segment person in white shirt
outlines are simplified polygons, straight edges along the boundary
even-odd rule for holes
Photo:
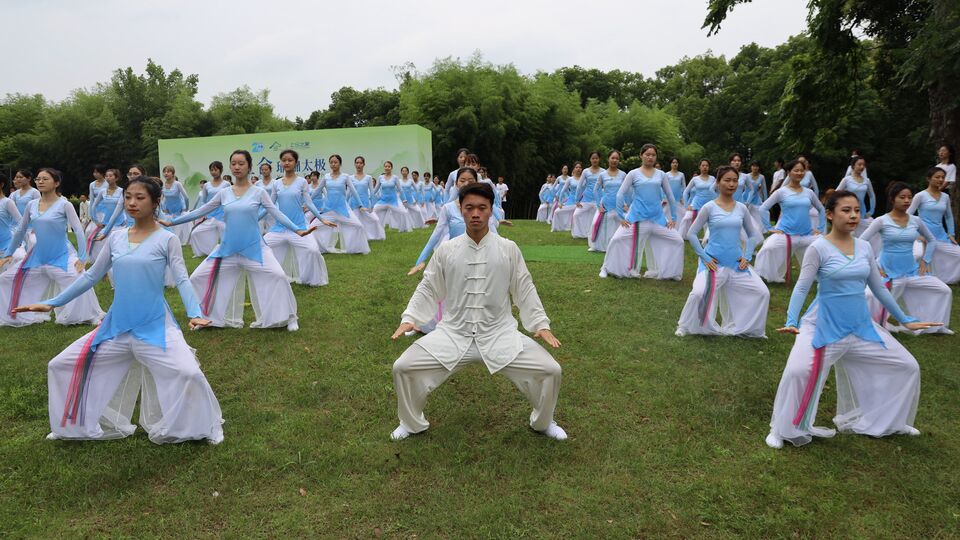
[[[81,223],[85,228],[90,221],[90,202],[85,194],[81,194],[79,198],[79,215]]]
[[[508,207],[508,203],[507,196],[509,188],[505,181],[504,177],[499,176],[497,181],[496,188],[500,195],[501,202],[501,206],[504,211],[505,216]]]
[[[471,183],[458,193],[467,233],[440,244],[427,266],[422,279],[402,315],[402,322],[392,336],[394,340],[434,319],[439,300],[444,302],[443,317],[434,330],[411,345],[393,365],[393,377],[397,396],[400,425],[391,433],[391,439],[399,440],[428,429],[429,424],[422,413],[427,395],[456,371],[471,363],[483,361],[490,373],[503,373],[523,392],[533,407],[530,419],[532,429],[559,441],[568,437],[553,419],[561,382],[561,367],[543,347],[519,331],[511,310],[511,297],[517,306],[525,329],[555,348],[561,346],[550,330],[550,323],[518,246],[513,242],[490,232],[489,222],[494,202],[493,187],[484,183]]]

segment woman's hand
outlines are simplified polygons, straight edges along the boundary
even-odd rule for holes
[[[321,223],[328,227],[332,228],[336,228],[337,224],[333,222],[324,219],[320,219]]]
[[[798,335],[800,333],[798,328],[797,328],[793,326],[786,326],[781,328],[777,329],[777,332],[781,333]]]
[[[426,263],[419,263],[411,268],[406,275],[410,276],[414,275],[424,269],[426,265]]]
[[[910,330],[922,330],[930,328],[943,326],[943,323],[931,322],[913,322],[902,325],[906,328]]]
[[[675,223],[673,220],[668,219],[667,222],[667,228],[670,229],[674,229],[676,224]]]
[[[514,225],[511,221],[505,219],[500,221],[499,220],[499,224],[511,227]]]
[[[712,258],[711,259],[707,261],[702,261],[704,262],[704,266],[711,271],[716,272],[718,269],[717,259]]]
[[[749,266],[749,262],[746,258],[742,257],[739,260],[739,264],[738,266],[739,270],[746,270]]]
[[[103,234],[99,234],[101,235],[96,236],[94,240],[97,242],[101,242],[105,240],[106,238]],[[161,224],[163,223],[161,222],[160,222]]]
[[[314,225],[307,229],[303,230],[297,231],[297,233],[300,237],[304,237],[310,234],[316,230],[318,226]]]
[[[77,272],[81,273],[85,271],[85,263],[79,260],[77,260],[74,265]]]
[[[926,262],[922,259],[920,259],[919,264],[919,275],[923,276],[929,273],[929,268]],[[881,274],[884,278],[887,275],[881,270]]]
[[[173,226],[171,221],[167,220],[157,220],[157,223],[165,227],[171,227]],[[102,241],[103,237],[102,235],[101,235],[97,237],[97,241]],[[198,220],[197,224],[202,223],[203,219],[199,220]]]
[[[12,256],[7,256],[5,257],[0,257],[0,268],[4,267],[4,266],[12,260]]]
[[[45,304],[31,304],[29,305],[17,307],[11,310],[12,313],[35,312],[42,313],[51,312],[54,308],[53,306]]]
[[[626,220],[620,220],[620,225],[625,228],[629,228],[630,227],[630,223]]]
[[[197,330],[201,328],[206,327],[211,324],[211,320],[200,318],[191,318],[188,323],[190,330]]]

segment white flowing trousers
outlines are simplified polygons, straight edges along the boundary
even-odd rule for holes
[[[96,241],[96,236],[100,235],[103,228],[99,228],[92,220],[85,228],[85,239],[88,255],[88,259],[92,261],[96,259],[105,242],[106,241]],[[28,249],[32,244],[28,243]],[[28,234],[28,236],[32,235],[32,232]]]
[[[549,223],[548,219],[550,210],[550,203],[541,203],[539,207],[537,212],[536,221],[538,222]]]
[[[595,213],[591,227],[590,234],[588,238],[588,245],[589,249],[599,252],[603,252],[607,251],[610,241],[619,228],[621,228],[619,215],[614,211],[608,211],[601,213],[598,209]]]
[[[790,257],[796,258],[797,262],[801,264],[806,249],[818,236],[810,235],[788,235],[777,233],[769,235],[764,241],[756,257],[755,270],[765,281],[781,283],[785,281],[788,269],[792,272],[790,264]]]
[[[684,243],[678,231],[650,221],[641,221],[626,227],[619,225],[608,244],[601,273],[617,277],[630,278],[641,278],[641,268],[645,258],[647,270],[643,277],[666,280],[680,280],[682,276]]]
[[[216,444],[223,440],[221,409],[212,389],[201,371],[193,349],[185,341],[182,333],[168,314],[166,324],[166,349],[142,342],[127,333],[99,344],[96,349],[75,424],[64,416],[75,366],[96,329],[76,341],[48,363],[48,408],[51,432],[48,438],[94,440],[116,439],[130,436],[137,429],[132,423],[132,415],[138,395],[142,395],[139,422],[147,432],[150,440],[156,444],[173,443],[191,440],[207,440]]]
[[[589,238],[597,208],[596,203],[581,203],[581,207],[575,207],[573,215],[573,222],[571,232],[573,238]]]
[[[574,205],[565,205],[565,206],[557,208],[553,214],[551,232],[563,232],[572,230],[575,207]]]
[[[349,214],[345,216],[333,211],[324,212],[320,218],[337,224],[337,230],[340,240],[340,248],[343,252],[351,254],[368,254],[370,251],[366,233],[362,224],[353,211],[348,209]],[[317,222],[318,227],[327,227],[321,223]]]
[[[893,297],[905,308],[905,312],[921,321],[930,322],[941,322],[944,326],[912,331],[886,322],[889,314],[867,287],[866,292],[872,319],[892,332],[933,333],[942,333],[949,334],[953,333],[949,328],[952,304],[952,292],[949,286],[935,276],[929,275],[920,276],[902,277],[894,279],[888,282],[888,286]]]
[[[697,273],[690,293],[681,314],[676,332],[677,336],[692,335],[717,335],[765,338],[765,331],[770,295],[768,288],[752,269],[742,272],[726,267],[719,267],[712,277],[710,270],[702,270]],[[718,324],[716,314],[719,309],[722,324]]]
[[[188,223],[184,223],[182,224],[173,226],[169,228],[170,231],[177,235],[180,241],[181,245],[188,245],[191,233],[192,224]]]
[[[221,240],[225,226],[224,222],[218,219],[207,217],[203,222],[193,228],[190,236],[189,243],[193,252],[195,257],[205,256],[211,253]]]
[[[420,207],[416,204],[412,205],[405,205],[408,214],[408,218],[413,229],[425,228],[426,226],[424,217]]]
[[[24,326],[49,320],[49,313],[19,313],[14,316],[9,311],[15,307],[39,303],[45,299],[51,298],[66,288],[76,280],[79,275],[74,265],[78,259],[71,248],[66,270],[50,265],[44,265],[24,271],[19,298],[13,303],[14,286],[25,253],[20,252],[21,259],[7,264],[0,276],[0,326]],[[88,324],[98,324],[105,314],[100,307],[95,291],[91,288],[66,305],[54,309],[56,323],[63,325]]]
[[[918,364],[912,355],[884,329],[874,325],[884,344],[864,340],[852,334],[817,351],[812,346],[817,311],[812,308],[804,318],[778,387],[770,424],[772,433],[797,446],[809,443],[813,435],[812,428],[816,415],[819,398],[831,366],[836,366],[837,413],[833,420],[840,432],[855,433],[878,437],[907,432],[907,426],[913,426],[920,393],[920,373]]]
[[[931,269],[931,273],[947,284],[955,284],[960,282],[960,246],[948,241],[938,241],[932,258]]]
[[[373,241],[386,240],[385,231],[383,226],[376,214],[374,214],[372,210],[355,210],[356,215],[363,227],[368,241]]]
[[[422,432],[430,426],[423,413],[428,394],[443,383],[455,372],[472,363],[483,362],[475,341],[456,366],[450,371],[418,344],[411,345],[393,365],[393,376],[398,403],[398,414],[401,427],[412,433]],[[551,425],[558,398],[561,379],[561,367],[545,349],[526,335],[522,339],[523,349],[515,360],[498,371],[509,378],[525,396],[533,408],[529,422],[534,430],[543,431]]]
[[[680,233],[681,237],[685,238],[687,233],[695,218],[698,211],[690,210],[685,210],[680,220],[677,228],[679,233]]]
[[[282,327],[297,320],[297,304],[288,280],[280,264],[266,244],[261,242],[263,263],[235,254],[220,259],[219,271],[215,273],[216,259],[207,257],[193,273],[190,279],[204,312],[204,316],[211,321],[212,327],[242,327],[245,292],[244,282],[241,278],[245,272],[250,284],[251,303],[256,319],[249,327],[254,328]]]
[[[400,232],[408,232],[412,230],[411,219],[407,210],[404,206],[387,204],[376,204],[373,209],[374,213],[384,228],[390,227]]]
[[[309,237],[302,237],[291,231],[285,230],[281,232],[268,232],[264,237],[265,243],[269,246],[277,260],[284,266],[287,277],[297,283],[309,286],[322,286],[328,284],[328,274],[324,259],[315,240]],[[285,265],[290,247],[293,251],[293,257],[290,265]]]

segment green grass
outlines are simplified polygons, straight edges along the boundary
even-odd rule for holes
[[[331,285],[318,289],[295,286],[302,330],[208,330],[187,335],[224,410],[226,441],[218,447],[201,443],[155,446],[140,432],[125,440],[102,442],[47,442],[46,361],[91,328],[45,325],[0,331],[0,535],[43,537],[61,536],[396,537],[783,537],[931,538],[960,536],[960,448],[958,336],[900,337],[921,363],[923,387],[916,425],[924,436],[875,439],[845,434],[798,449],[770,450],[763,444],[775,391],[793,339],[773,332],[784,320],[789,289],[773,284],[767,340],[679,337],[672,334],[693,275],[694,261],[689,248],[683,282],[598,279],[600,257],[587,253],[584,243],[530,221],[502,231],[525,248],[534,280],[563,347],[554,353],[565,370],[557,419],[572,437],[562,444],[535,434],[527,426],[528,406],[506,377],[490,377],[481,365],[470,366],[432,394],[426,412],[433,425],[427,433],[395,444],[386,437],[397,424],[390,364],[412,340],[389,341],[418,278],[405,276],[430,231],[391,235],[367,256],[327,255]],[[821,401],[819,424],[828,424],[836,405],[832,377]],[[111,293],[103,283],[97,289],[103,308],[109,306]],[[167,295],[180,321],[184,321],[180,302],[172,291]],[[955,297],[953,321],[960,320]]]

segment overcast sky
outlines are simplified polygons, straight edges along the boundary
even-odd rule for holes
[[[477,49],[493,64],[512,63],[526,75],[572,65],[638,71],[649,77],[659,68],[707,51],[732,56],[746,43],[774,46],[805,29],[806,0],[758,0],[738,6],[717,36],[709,37],[700,28],[706,12],[707,0],[573,1],[560,0],[400,1],[347,0],[338,2],[295,1],[115,0],[0,0],[4,16],[4,50],[0,57],[0,93],[40,93],[52,100],[63,100],[74,89],[108,81],[114,69],[129,66],[141,73],[150,57],[169,71],[175,68],[200,75],[199,100],[207,105],[213,95],[247,84],[254,89],[268,88],[277,113],[292,119],[328,105],[331,93],[343,86],[397,88],[390,66],[411,62],[425,72],[437,58],[452,57],[468,58]]]

